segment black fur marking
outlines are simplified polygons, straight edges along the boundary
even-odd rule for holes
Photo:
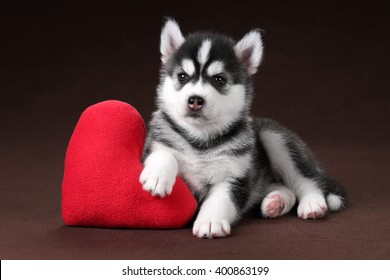
[[[175,149],[175,145],[168,139],[161,136],[157,133],[153,133],[152,136],[154,140],[161,143],[170,148],[171,148]]]
[[[272,183],[279,183],[283,184],[283,179],[281,175],[275,170],[272,167],[269,155],[268,154],[260,137],[260,133],[264,128],[266,124],[265,120],[263,119],[256,118],[252,123],[256,136],[256,145],[254,150],[253,163],[254,176],[251,180],[257,183],[260,181],[261,187]],[[260,192],[264,191],[263,187],[260,188]]]
[[[252,143],[244,143],[241,147],[232,149],[227,152],[227,154],[232,155],[238,157],[249,153],[253,148],[253,147]]]
[[[301,175],[307,178],[313,179],[318,176],[319,171],[314,168],[316,167],[312,165],[314,164],[310,164],[309,160],[305,159],[304,155],[293,141],[287,141],[287,143],[286,143],[289,153],[290,156],[293,161],[295,166],[298,170]]]
[[[206,141],[201,140],[192,138],[187,132],[187,131],[174,122],[166,113],[161,114],[173,131],[177,133],[191,145],[195,149],[200,151],[204,151],[215,148],[221,145],[226,143],[247,128],[245,120],[241,119],[235,122],[219,135]]]
[[[200,190],[194,193],[194,196],[198,203],[198,208],[200,208],[200,207],[208,196],[209,193],[212,187],[212,185],[211,184],[207,184]]]
[[[254,164],[253,168],[258,172],[260,171],[258,170],[262,170],[267,174],[272,174],[272,181],[276,182],[280,182],[281,180],[281,176],[273,171],[271,168],[271,163],[269,157],[263,144],[259,136],[261,130],[263,129],[264,125],[264,119],[260,119],[256,118],[251,124],[255,133],[256,133],[256,144],[254,152],[254,156],[253,158]]]
[[[241,178],[237,178],[232,181],[228,182],[232,185],[231,192],[231,198],[236,207],[240,210],[242,210],[246,205],[248,201],[250,193],[249,182],[249,175],[245,175],[247,176]]]

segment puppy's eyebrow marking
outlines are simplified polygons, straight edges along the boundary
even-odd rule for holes
[[[197,57],[199,64],[203,66],[207,61],[209,57],[209,53],[211,48],[211,40],[207,39],[205,40],[204,40],[200,48],[199,49]]]
[[[183,59],[181,65],[182,65],[182,69],[190,76],[194,75],[195,71],[195,66],[192,60],[188,59]]]
[[[223,73],[224,71],[224,66],[223,62],[219,61],[214,61],[208,66],[207,71],[207,75],[211,77],[217,74]]]

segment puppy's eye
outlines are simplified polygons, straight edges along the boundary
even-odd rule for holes
[[[178,74],[177,77],[178,81],[182,84],[186,83],[189,79],[189,75],[183,72],[182,72]]]
[[[227,82],[226,78],[224,76],[220,75],[215,75],[214,77],[213,75],[213,80],[216,85],[222,87],[220,86],[224,86]]]

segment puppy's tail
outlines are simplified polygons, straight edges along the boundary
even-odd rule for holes
[[[339,211],[343,209],[346,205],[345,198],[342,197],[338,195],[331,193],[327,195],[326,200],[328,207],[330,211]]]
[[[347,206],[347,199],[346,194],[343,187],[334,178],[327,176],[322,180],[326,181],[321,183],[327,187],[325,187],[326,191],[326,196],[325,194],[327,204],[330,211],[339,211],[343,209]]]

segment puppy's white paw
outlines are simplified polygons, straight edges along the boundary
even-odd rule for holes
[[[263,217],[268,218],[275,218],[282,215],[288,213],[295,204],[296,200],[294,193],[285,187],[274,185],[275,190],[270,192],[263,200],[261,206],[261,212]]]
[[[272,192],[265,197],[262,203],[261,208],[262,216],[266,218],[275,218],[281,215],[282,215],[283,211],[285,207],[285,203],[283,199],[279,193],[277,192]]]
[[[208,239],[216,238],[220,238],[228,236],[230,234],[231,230],[230,224],[226,221],[225,220],[219,221],[212,221],[208,219],[206,219],[202,220],[198,219],[194,222],[193,229],[193,235],[197,236],[199,238],[210,238]]]
[[[172,154],[164,150],[157,150],[150,154],[145,161],[145,166],[141,174],[139,179],[143,186],[143,189],[150,192],[153,196],[157,196],[164,197],[171,194],[173,186],[175,182],[178,170],[178,165],[176,160]]]
[[[298,216],[303,219],[314,219],[323,218],[325,215],[328,209],[325,199],[322,195],[318,194],[309,194],[302,198],[300,202],[299,201],[298,212]]]
[[[176,173],[170,172],[169,168],[163,169],[156,166],[151,165],[147,165],[143,170],[140,177],[140,181],[143,185],[143,189],[150,192],[153,196],[157,196],[164,197],[171,194],[173,186],[175,182],[176,178]]]

